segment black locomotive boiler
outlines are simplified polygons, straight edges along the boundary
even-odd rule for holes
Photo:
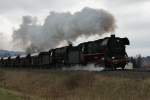
[[[0,62],[0,67],[24,67],[28,68],[32,67],[37,68],[55,68],[68,67],[76,65],[81,65],[94,64],[97,66],[103,66],[106,68],[115,69],[119,67],[123,68],[124,70],[125,66],[128,62],[128,56],[126,52],[126,45],[128,45],[130,44],[128,38],[125,38],[115,37],[115,35],[111,35],[110,37],[106,37],[102,39],[82,43],[76,46],[73,46],[71,45],[59,48],[51,49],[49,51],[32,54],[9,57],[1,57]]]

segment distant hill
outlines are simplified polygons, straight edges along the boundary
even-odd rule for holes
[[[0,50],[0,57],[6,57],[11,56],[15,56],[19,55],[24,54],[24,52],[14,51],[2,50]]]

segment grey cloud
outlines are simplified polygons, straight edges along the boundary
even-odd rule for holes
[[[118,36],[123,33],[127,33],[122,35],[123,36],[125,35],[130,38],[131,42],[131,48],[137,47],[150,47],[148,44],[150,43],[149,39],[150,35],[149,34],[150,30],[149,25],[150,27],[150,22],[149,20],[150,16],[149,9],[146,10],[145,8],[143,9],[145,6],[144,4],[150,3],[150,0],[94,0],[96,4],[97,3],[103,3],[105,8],[110,11],[114,15],[116,20],[117,20],[117,25],[118,27],[117,32],[119,33]],[[55,10],[53,11],[58,11],[60,12],[65,9],[69,10],[73,8],[74,7],[79,7],[79,2],[82,0],[0,0],[0,14],[3,13],[9,13],[8,16],[10,15],[17,14],[17,12],[18,10],[24,12],[25,11],[33,13],[32,15],[34,15],[34,12],[39,12],[41,15],[41,11],[46,9],[46,10],[50,11]],[[17,15],[21,17],[18,13],[13,20],[16,18]],[[13,11],[13,13],[10,12]],[[27,13],[23,14],[26,15],[26,14]]]
[[[20,10],[31,11],[29,12],[36,11],[40,11],[44,9],[55,10],[53,9],[60,10],[63,8],[67,8],[67,7],[69,8],[77,4],[79,2],[75,0],[62,0],[64,1],[60,0],[62,1],[58,0],[1,0],[0,3],[0,12],[3,13],[8,12],[6,11],[11,11],[16,10],[14,11]]]
[[[104,4],[108,7],[110,6],[110,7],[114,6],[113,7],[115,6],[118,7],[130,5],[139,3],[143,3],[148,1],[150,0],[112,0],[114,1],[106,0],[102,0]]]

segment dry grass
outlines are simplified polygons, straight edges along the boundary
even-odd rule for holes
[[[47,100],[141,100],[141,99],[145,100],[149,100],[150,96],[150,73],[146,72],[97,72],[75,71],[52,71],[41,70],[43,71],[37,70],[7,70],[1,69],[0,72],[0,85],[3,89],[4,88],[19,92],[23,99],[28,100],[42,100],[40,99]]]

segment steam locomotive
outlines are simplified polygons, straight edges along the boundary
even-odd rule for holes
[[[68,67],[76,65],[80,65],[95,64],[95,66],[103,66],[106,68],[115,69],[119,67],[123,68],[124,70],[125,66],[128,62],[128,55],[127,55],[125,47],[130,44],[128,38],[125,38],[115,37],[115,35],[111,35],[110,37],[106,37],[102,39],[82,43],[77,46],[73,46],[71,45],[59,48],[52,49],[47,52],[43,52],[25,55],[16,56],[8,57],[1,57],[0,60],[0,67],[14,67],[35,68],[60,68],[63,66]]]

